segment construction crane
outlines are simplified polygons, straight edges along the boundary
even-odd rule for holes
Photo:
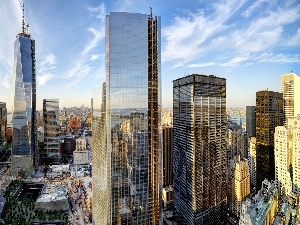
[[[22,34],[26,34],[24,35],[29,36],[29,29],[28,31],[29,25],[26,20],[25,15],[24,8],[24,4],[22,4],[20,0],[17,1],[19,2],[22,12]]]

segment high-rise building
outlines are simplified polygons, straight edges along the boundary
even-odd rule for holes
[[[13,77],[13,100],[12,125],[13,129],[12,138],[12,175],[17,176],[21,175],[26,177],[32,174],[33,168],[34,153],[36,153],[36,139],[35,135],[36,131],[36,121],[35,117],[36,105],[36,88],[35,65],[35,41],[33,40],[28,32],[28,26],[25,27],[24,20],[23,21],[23,27],[22,32],[17,35],[14,45],[14,54]],[[36,161],[37,157],[35,157]]]
[[[251,137],[250,139],[249,137],[249,147],[248,156],[248,160],[250,171],[251,188],[256,186],[256,172],[257,168],[256,163],[256,139],[255,137]]]
[[[61,159],[59,135],[59,128],[60,130],[59,121],[59,99],[44,99],[43,102],[43,113],[44,135],[44,145],[43,150],[44,151],[40,152],[40,157],[43,163],[48,164],[60,164]]]
[[[285,122],[286,124],[287,122],[288,117],[292,117],[297,116],[300,112],[300,76],[297,76],[295,73],[291,72],[292,73],[285,74],[281,76],[281,91],[283,94],[284,102]]]
[[[6,133],[7,127],[7,112],[6,103],[2,102],[0,102],[0,150],[1,150],[5,147],[3,146],[6,140],[6,135],[7,131]]]
[[[244,201],[246,197],[250,194],[250,175],[248,161],[247,159],[243,158],[242,160],[240,156],[238,156],[231,160],[230,159],[229,173],[228,180],[229,178],[228,187],[228,203],[230,211],[236,215],[238,217],[242,210],[242,201]]]
[[[173,185],[173,127],[169,125],[166,125],[162,127],[162,135],[163,139],[162,146],[162,159],[163,177],[163,181],[162,183],[163,187]]]
[[[230,129],[228,129],[227,132],[227,159],[228,161],[234,159],[234,157],[240,155],[241,158],[247,158],[248,146],[248,141],[247,134],[241,129],[234,130]]]
[[[173,81],[173,135],[174,163],[173,167],[174,175],[174,205],[176,210],[184,221],[182,223],[189,225],[196,224],[223,224],[226,214],[227,183],[226,135],[226,80],[212,75],[207,76],[203,75],[193,74]]]
[[[254,106],[246,106],[246,132],[247,132],[249,137],[255,137],[256,133],[256,116],[255,111],[256,107]]]
[[[289,194],[293,191],[296,193],[300,193],[300,174],[299,170],[300,166],[300,155],[299,157],[300,149],[300,115],[297,117],[288,117],[287,124],[284,126],[279,126],[275,128],[275,150],[275,180],[278,187],[280,191],[285,194]]]
[[[256,92],[256,162],[257,160],[256,166],[257,170],[256,179],[256,185],[258,190],[264,179],[273,180],[275,179],[274,147],[274,134],[276,126],[282,126],[284,121],[283,100],[283,94],[281,93],[270,91],[268,89]]]
[[[94,105],[93,109],[95,116],[93,116],[93,137],[100,135],[93,143],[93,177],[97,178],[93,180],[93,217],[96,225],[121,224],[159,224],[161,211],[160,207],[161,201],[160,193],[162,176],[161,165],[161,140],[160,115],[161,108],[160,73],[160,17],[136,13],[114,12],[106,17],[106,82],[102,90],[103,95],[102,102],[97,104],[93,98]],[[96,105],[101,105],[101,109],[96,109]]]

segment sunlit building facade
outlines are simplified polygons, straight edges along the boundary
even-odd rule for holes
[[[285,120],[285,124],[287,124],[287,121],[289,117],[293,117],[298,115],[299,114],[300,116],[300,76],[297,76],[295,73],[291,72],[292,73],[285,74],[281,76],[281,92],[283,93],[284,103]]]
[[[159,224],[161,212],[160,208],[161,200],[160,193],[162,176],[160,167],[161,151],[161,129],[160,122],[161,112],[160,73],[160,17],[136,13],[121,13],[111,13],[106,18],[106,83],[102,86],[100,107],[96,109],[96,98],[93,97],[93,118],[92,122],[93,134],[93,178],[93,217],[96,225],[125,224]]]
[[[40,152],[40,157],[43,163],[50,164],[60,164],[61,158],[60,146],[59,137],[59,128],[60,130],[59,121],[59,99],[44,99],[43,102],[43,113],[44,135],[44,147],[42,152]]]
[[[13,106],[12,125],[13,129],[12,138],[12,176],[18,176],[18,172],[26,176],[30,175],[32,172],[36,140],[35,136],[36,130],[35,116],[36,106],[36,100],[35,61],[35,41],[30,36],[27,31],[22,33],[18,34],[14,45],[13,85]]]
[[[226,217],[227,183],[226,128],[226,80],[212,75],[209,76],[194,74],[173,81],[173,145],[174,163],[173,167],[174,175],[174,205],[176,210],[180,215],[183,220],[182,224],[192,225],[195,224],[223,224]]]
[[[257,170],[256,179],[256,186],[259,190],[264,179],[273,180],[275,179],[275,172],[274,149],[274,135],[276,126],[282,126],[284,123],[284,111],[283,94],[281,93],[270,91],[268,89],[256,92],[256,166]]]

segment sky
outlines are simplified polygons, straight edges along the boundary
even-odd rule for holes
[[[179,78],[195,73],[207,75],[211,74],[227,79],[227,107],[244,107],[248,105],[255,105],[255,92],[268,88],[273,91],[280,91],[280,78],[282,74],[293,72],[300,76],[300,1],[296,0],[213,0],[209,1],[201,0],[109,0],[105,1],[95,0],[50,0],[46,1],[34,0],[20,0],[25,6],[25,15],[31,37],[36,41],[37,101],[37,109],[42,109],[42,101],[46,98],[59,98],[60,108],[84,105],[90,107],[92,93],[100,89],[100,85],[105,79],[105,16],[112,12],[129,12],[149,14],[151,6],[153,14],[161,16],[161,57],[162,101],[163,107],[172,107],[172,81]],[[17,34],[21,32],[22,26],[22,13],[19,0],[0,0],[0,102],[6,102],[8,111],[12,110],[13,66],[14,43]]]

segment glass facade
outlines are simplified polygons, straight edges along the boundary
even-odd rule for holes
[[[43,162],[47,164],[60,164],[61,155],[60,151],[59,136],[59,99],[44,99],[43,102],[43,112],[44,134],[44,148],[42,152],[40,152],[40,157],[42,161]]]
[[[181,224],[191,225],[196,224],[209,224],[214,225],[223,223],[226,217],[226,203],[227,195],[226,172],[227,167],[226,150],[226,80],[218,77],[193,74],[173,81],[173,152],[174,162],[173,166],[174,182],[174,205],[176,210],[182,218]]]
[[[17,170],[25,170],[26,176],[31,173],[33,162],[33,158],[31,157],[35,151],[35,131],[36,126],[35,121],[35,112],[36,96],[35,91],[36,87],[35,80],[35,42],[31,39],[29,34],[22,33],[17,35],[17,38],[14,44],[14,48],[13,85],[14,89],[13,96],[13,106],[12,125],[13,129],[12,138],[12,157],[16,156],[18,158],[12,160],[12,175],[16,176]],[[25,157],[23,162],[26,164],[20,163],[20,158]],[[17,162],[15,165],[13,162]]]
[[[93,138],[98,139],[93,145],[93,178],[95,177],[93,188],[93,196],[94,200],[93,211],[95,224],[158,224],[160,219],[160,182],[161,177],[159,173],[161,141],[160,118],[161,102],[160,95],[160,18],[136,13],[111,13],[106,19],[106,82],[103,86],[101,110],[96,110],[95,98],[93,99],[95,115],[93,129],[98,130],[98,134],[93,130]]]

